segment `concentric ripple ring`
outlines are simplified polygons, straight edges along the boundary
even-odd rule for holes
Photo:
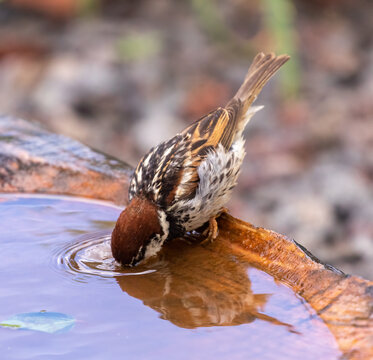
[[[107,231],[99,231],[93,233],[82,235],[77,240],[57,249],[53,261],[57,265],[58,269],[75,276],[77,281],[81,282],[85,282],[88,276],[94,275],[103,278],[111,278],[120,276],[141,275],[154,272],[155,270],[138,271],[134,273],[133,269],[126,269],[116,262],[112,255],[110,246],[111,234]]]

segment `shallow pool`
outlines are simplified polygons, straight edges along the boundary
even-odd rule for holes
[[[129,270],[123,269],[113,261],[110,251],[110,233],[121,209],[108,203],[75,198],[0,194],[0,322],[16,314],[42,311],[64,313],[75,319],[75,325],[67,331],[54,333],[0,327],[0,359],[115,359],[245,359],[337,359],[341,354],[327,327],[310,306],[288,288],[265,273],[250,266],[237,256],[227,251],[219,241],[203,246],[181,241],[172,242],[159,255],[146,264]]]

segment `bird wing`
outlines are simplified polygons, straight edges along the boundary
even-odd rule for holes
[[[197,168],[210,151],[216,148],[220,142],[227,150],[230,147],[233,136],[233,122],[231,117],[235,115],[224,108],[219,108],[187,127],[183,132],[151,149],[140,161],[133,175],[130,184],[129,193],[130,201],[134,195],[145,195],[160,206],[166,208],[176,200],[192,198],[199,183],[199,179]]]
[[[145,196],[160,206],[163,207],[172,201],[177,187],[180,182],[183,172],[183,164],[185,160],[189,158],[189,151],[190,135],[185,135],[179,134],[169,140],[161,143],[157,146],[151,149],[139,162],[131,178],[129,189],[129,201],[135,196]]]
[[[198,167],[206,157],[209,151],[215,150],[220,143],[227,151],[231,147],[232,143],[241,137],[242,132],[249,119],[260,107],[250,107],[263,87],[274,74],[289,58],[287,55],[276,56],[272,53],[268,54],[259,53],[254,59],[250,67],[243,83],[235,95],[224,108],[218,108],[195,122],[185,129],[182,134],[190,134],[190,160],[186,162],[183,170],[184,174],[180,178],[179,189],[175,192],[176,200],[193,198],[199,182]]]
[[[175,200],[183,200],[192,198],[194,195],[199,183],[198,167],[207,156],[209,152],[213,151],[220,144],[227,150],[231,147],[235,132],[235,120],[238,107],[236,108],[219,108],[200,119],[185,129],[182,134],[189,136],[188,153],[188,158],[185,162],[183,168],[183,173],[180,179],[177,190],[175,193]]]
[[[194,198],[199,182],[198,167],[208,154],[220,145],[228,151],[233,142],[239,138],[247,122],[256,110],[249,108],[265,84],[274,73],[290,58],[286,55],[276,56],[272,54],[265,55],[261,53],[254,58],[243,83],[235,95],[224,108],[218,108],[190,125],[178,135],[150,150],[139,163],[132,178],[129,191],[130,199],[136,194],[145,194],[162,207],[166,208],[176,201]]]

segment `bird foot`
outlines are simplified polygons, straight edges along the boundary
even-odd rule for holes
[[[228,209],[226,208],[222,208],[220,212],[216,215],[215,216],[210,218],[208,223],[208,227],[201,232],[197,229],[196,232],[187,233],[184,237],[185,240],[190,243],[194,243],[198,241],[201,244],[205,244],[213,242],[217,237],[219,232],[218,225],[216,219],[222,215],[223,214],[228,213]],[[206,225],[202,226],[205,227]]]
[[[215,240],[218,235],[218,226],[216,221],[216,217],[213,217],[209,219],[209,227],[204,231],[203,235],[207,237],[205,239],[201,241],[201,244],[211,243]]]
[[[203,233],[203,235],[207,237],[202,241],[201,240],[201,244],[212,243],[217,237],[219,232],[218,227],[218,225],[216,219],[220,216],[225,213],[229,213],[227,208],[222,208],[220,212],[215,216],[210,218],[209,221],[209,226]]]

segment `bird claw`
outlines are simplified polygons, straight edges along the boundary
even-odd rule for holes
[[[209,226],[203,233],[204,237],[205,236],[207,237],[205,239],[201,241],[201,244],[211,243],[217,238],[218,234],[218,225],[216,219],[216,217],[213,217],[209,219]]]
[[[198,243],[203,244],[212,243],[217,237],[219,232],[218,225],[216,219],[222,215],[228,213],[228,209],[224,207],[220,211],[216,216],[210,218],[208,223],[208,227],[201,232],[195,231],[185,234],[183,238],[188,242],[191,243],[200,242]]]

